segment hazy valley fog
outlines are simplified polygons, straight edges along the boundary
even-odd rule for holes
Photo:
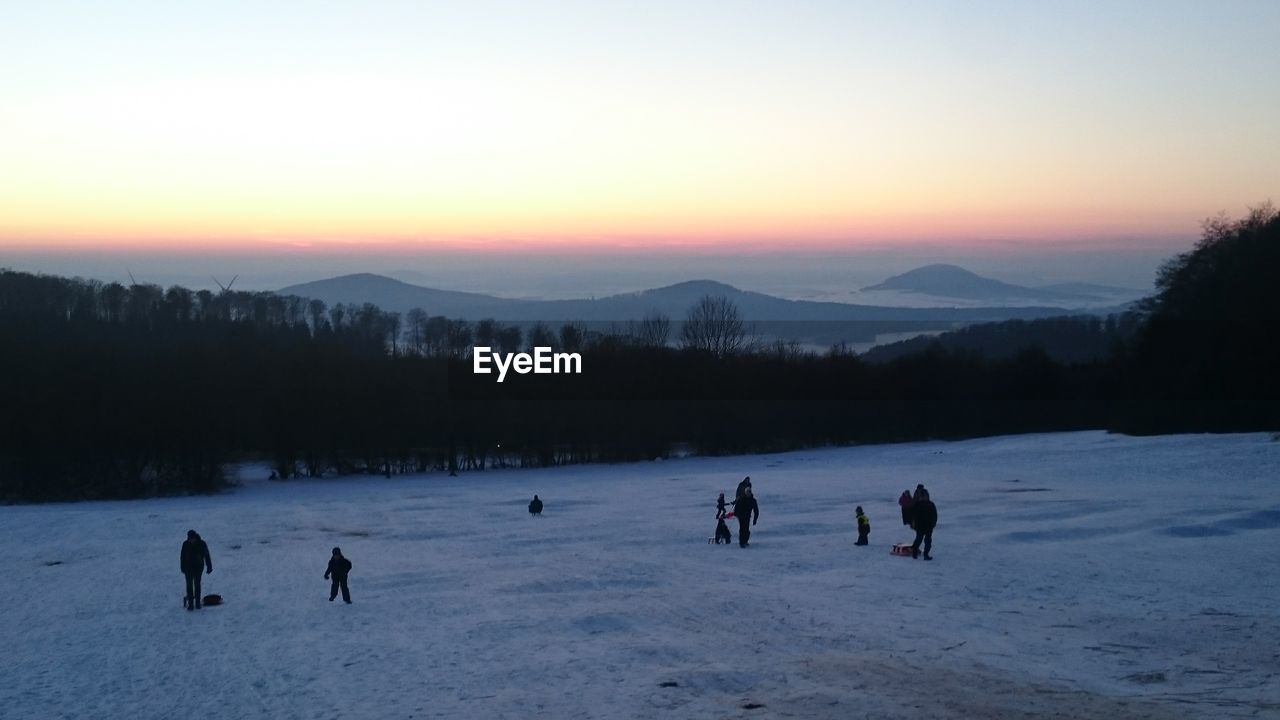
[[[631,253],[566,255],[562,254],[388,254],[284,249],[251,255],[185,253],[173,250],[142,252],[0,252],[0,268],[130,283],[129,272],[140,282],[217,290],[213,275],[224,284],[237,275],[237,289],[266,290],[352,273],[377,273],[422,286],[512,297],[554,299],[594,297],[647,289],[694,279],[712,279],[746,289],[790,299],[889,305],[883,294],[859,295],[859,289],[929,263],[953,263],[980,274],[1014,284],[1093,283],[1149,292],[1158,265],[1172,254],[1192,246],[1190,241],[1154,243],[1150,249],[1081,251],[1068,248],[1000,252],[916,247],[859,251],[828,255],[775,253],[763,254],[709,254]]]

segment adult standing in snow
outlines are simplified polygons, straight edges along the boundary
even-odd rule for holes
[[[922,540],[924,544],[924,559],[928,560],[932,559],[930,555],[932,539],[932,534],[937,522],[937,513],[936,506],[931,502],[928,491],[921,488],[916,492],[919,497],[913,504],[912,514],[913,518],[913,524],[916,534],[912,547],[912,559],[919,558],[919,551]]]
[[[737,486],[735,494],[735,503],[742,498],[745,493],[751,490],[751,480],[749,476],[747,476]]]
[[[909,490],[904,490],[898,501],[900,507],[903,526],[911,526],[911,508],[913,501]]]
[[[749,545],[750,528],[758,519],[759,512],[758,504],[753,495],[751,488],[749,486],[744,489],[744,494],[735,502],[735,515],[739,523],[739,544],[742,549]]]
[[[536,494],[528,506],[528,510],[531,515],[540,515],[543,509],[543,503]]]
[[[325,580],[332,579],[331,590],[329,601],[334,601],[340,589],[345,603],[351,604],[351,600],[347,582],[349,573],[352,567],[351,562],[343,556],[340,548],[334,546],[331,558],[324,576]]]
[[[201,576],[203,572],[212,573],[211,557],[206,542],[193,530],[189,530],[181,549],[180,558],[180,567],[186,582],[186,591],[184,605],[187,610],[200,609],[202,605],[201,598]]]

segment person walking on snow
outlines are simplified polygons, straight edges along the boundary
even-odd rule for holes
[[[748,486],[741,497],[735,503],[735,515],[739,522],[739,543],[741,549],[749,546],[750,528],[758,519],[759,511],[757,502],[753,496],[751,488]]]
[[[913,501],[910,491],[905,490],[897,501],[900,507],[902,518],[902,524],[905,526],[911,526],[911,509]]]
[[[725,499],[724,493],[720,493],[718,497],[716,518],[718,521],[724,519],[727,511],[726,508],[727,505]]]
[[[858,533],[858,538],[855,545],[862,546],[868,545],[868,538],[870,530],[870,523],[869,518],[865,515],[861,506],[857,506],[855,516],[857,521]]]
[[[543,509],[543,503],[536,494],[528,506],[528,510],[531,515],[540,515]]]
[[[921,488],[917,492],[918,499],[913,503],[913,526],[916,532],[916,536],[912,545],[912,559],[919,558],[919,549],[923,539],[924,545],[924,559],[931,560],[930,554],[932,541],[932,534],[937,522],[937,511],[935,505],[931,502],[928,491]]]
[[[332,579],[329,601],[334,601],[340,589],[345,603],[351,604],[351,600],[348,585],[348,575],[352,567],[351,562],[343,556],[340,548],[334,546],[331,558],[324,576],[326,580]]]
[[[735,503],[742,498],[745,493],[751,489],[751,480],[749,476],[747,476],[737,486],[735,494]]]
[[[184,604],[187,610],[200,609],[202,605],[201,598],[201,577],[203,572],[212,573],[211,557],[207,545],[194,530],[188,530],[187,539],[183,542],[180,555],[180,568],[185,578],[186,586]]]

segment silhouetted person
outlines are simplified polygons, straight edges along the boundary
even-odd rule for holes
[[[937,522],[937,511],[935,505],[931,502],[928,492],[922,488],[917,491],[919,498],[913,504],[913,526],[916,532],[916,536],[912,545],[912,558],[919,558],[919,549],[923,539],[924,545],[924,557],[927,561],[932,559],[930,555],[933,530]]]
[[[735,503],[742,498],[746,491],[751,489],[751,481],[749,476],[747,476],[737,486],[735,493]]]
[[[182,545],[180,557],[180,567],[186,581],[186,591],[184,606],[189,610],[201,608],[201,577],[204,572],[212,573],[211,557],[207,545],[194,530],[188,530],[187,538]]]
[[[725,499],[724,493],[720,493],[718,497],[716,519],[719,520],[723,520],[726,514],[726,509],[727,505]]]
[[[861,546],[868,545],[868,538],[870,530],[870,523],[869,518],[865,515],[861,506],[857,506],[855,516],[857,521],[858,533],[858,538],[855,544]]]
[[[746,487],[742,496],[735,503],[735,515],[739,522],[739,544],[742,549],[749,545],[750,528],[758,519],[759,511],[757,502],[753,496],[751,488]]]
[[[910,491],[904,490],[898,501],[900,507],[903,525],[907,526],[911,526],[911,509],[913,501]]]
[[[529,503],[528,508],[529,513],[533,515],[540,515],[543,509],[543,503],[535,493],[533,500]]]
[[[352,566],[351,562],[343,556],[340,548],[334,546],[331,558],[324,576],[325,579],[332,579],[329,601],[334,601],[340,589],[345,603],[351,604],[350,596],[347,579]]]

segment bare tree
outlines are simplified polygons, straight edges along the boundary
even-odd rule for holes
[[[325,322],[326,305],[322,300],[312,299],[307,306],[307,312],[310,318],[312,332],[313,336],[319,333]]]
[[[418,308],[413,308],[406,314],[405,342],[409,350],[420,355],[425,354],[426,342],[426,324],[429,317],[425,310]]]
[[[424,325],[424,341],[427,354],[437,357],[447,356],[449,345],[448,341],[449,337],[450,323],[445,316],[429,316]]]
[[[550,347],[554,345],[556,339],[554,334],[543,322],[535,322],[528,332],[527,339],[528,349],[532,350],[537,347]]]
[[[497,332],[497,342],[499,347],[504,354],[516,353],[520,350],[523,340],[523,333],[519,325],[511,325],[509,326],[502,326]]]
[[[339,303],[329,309],[330,323],[333,330],[337,331],[344,327],[344,322],[348,316],[347,307],[343,303]]]
[[[178,286],[174,286],[169,288],[165,295],[165,301],[170,317],[184,323],[191,319],[195,302],[194,294],[188,289]]]
[[[402,318],[400,312],[389,312],[383,314],[383,320],[387,338],[390,343],[393,357],[399,354],[398,342],[400,338],[402,325]]]
[[[746,339],[746,334],[740,314],[735,304],[724,296],[712,296],[708,295],[703,297],[689,309],[685,322],[681,330],[681,342],[684,347],[707,351],[719,357],[730,355],[743,349]]]
[[[498,326],[497,322],[492,318],[485,318],[478,321],[475,326],[474,332],[476,345],[486,347],[492,347],[496,341]]]
[[[455,359],[464,359],[470,356],[471,347],[473,339],[473,332],[471,324],[463,319],[447,320],[446,342],[448,356]]]
[[[559,333],[560,341],[559,349],[565,352],[577,352],[582,349],[586,338],[586,330],[582,325],[575,323],[567,323],[562,326]]]
[[[655,312],[646,315],[634,329],[632,335],[633,343],[643,347],[665,347],[668,342],[670,331],[670,318],[662,313]]]

